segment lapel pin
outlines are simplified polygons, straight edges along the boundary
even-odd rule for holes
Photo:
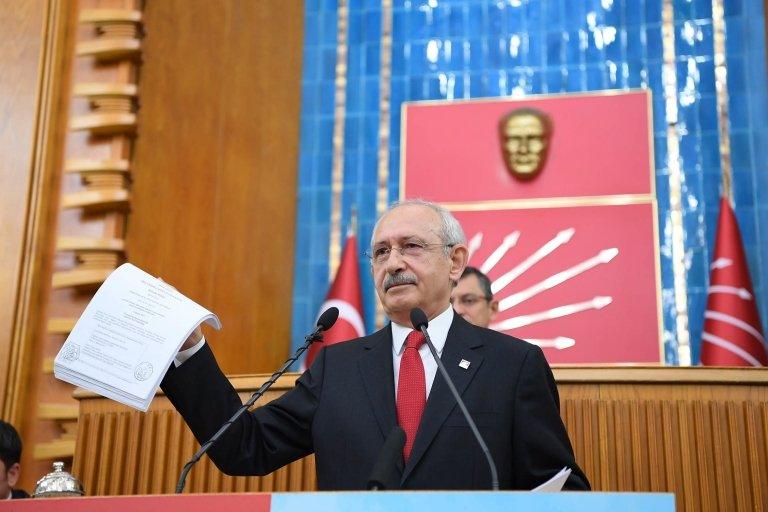
[[[464,359],[462,359],[459,363],[459,367],[463,368],[464,369],[468,369],[470,365],[470,361],[468,361]]]

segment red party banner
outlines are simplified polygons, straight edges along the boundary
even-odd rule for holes
[[[657,215],[654,189],[649,92],[612,92],[532,97],[521,99],[487,99],[457,102],[417,102],[404,105],[400,194],[405,198],[419,197],[441,203],[451,209],[464,228],[470,248],[470,263],[489,275],[500,309],[490,327],[542,346],[550,363],[577,364],[612,363],[635,363],[658,364],[663,362]]]

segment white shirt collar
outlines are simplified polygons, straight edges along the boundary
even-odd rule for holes
[[[441,353],[446,341],[448,332],[452,323],[454,315],[453,308],[449,305],[446,310],[430,321],[427,328],[427,331],[438,353]],[[395,354],[400,355],[403,350],[406,337],[413,330],[412,326],[405,326],[392,322],[392,334],[393,350]]]

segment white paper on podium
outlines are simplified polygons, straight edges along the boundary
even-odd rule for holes
[[[550,479],[532,490],[531,492],[560,492],[572,471],[569,467],[565,467]]]
[[[162,378],[184,341],[199,324],[206,322],[218,330],[222,326],[217,316],[185,296],[163,281],[152,276],[131,264],[125,263],[112,272],[98,290],[75,325],[54,361],[54,377],[146,412]]]

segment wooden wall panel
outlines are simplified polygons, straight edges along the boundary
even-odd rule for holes
[[[4,409],[10,366],[11,348],[22,264],[24,257],[24,233],[27,217],[29,193],[32,180],[36,117],[41,54],[44,43],[45,0],[32,0],[19,4],[11,2],[0,2],[0,32],[2,39],[0,46],[0,136],[0,360],[0,412]]]
[[[39,415],[57,417],[67,413],[63,409],[39,407],[38,395],[51,398],[50,394],[40,393],[45,345],[45,318],[50,280],[60,181],[59,177],[67,122],[69,81],[73,43],[71,18],[74,11],[74,3],[58,0],[7,3],[0,4],[0,32],[4,37],[0,55],[0,173],[0,274],[2,278],[0,285],[0,402],[3,418],[12,422],[19,428],[25,443],[22,464],[22,486],[29,488],[40,474],[31,459],[39,433],[50,438],[60,433],[60,428],[51,421],[37,422]],[[70,392],[63,393],[72,410],[77,411]],[[75,445],[71,422],[68,427]],[[10,347],[6,333],[11,333]]]
[[[578,460],[596,491],[675,492],[677,511],[768,511],[768,487],[765,483],[768,472],[768,369],[643,368],[555,368],[561,400],[561,412]],[[146,416],[129,410],[125,406],[81,392],[81,426],[74,469],[91,494],[108,494],[107,490],[118,488],[129,494],[173,492],[178,472],[199,446],[165,397],[158,396]],[[314,460],[312,455],[263,478],[228,477],[220,474],[206,457],[191,471],[186,492],[209,492],[311,490],[315,489]],[[138,481],[129,478],[136,466],[120,467],[113,449],[104,457],[103,442],[115,447],[141,445],[146,454],[140,460]],[[104,427],[124,414],[131,415],[136,427],[113,444]],[[232,382],[244,398],[266,380],[267,376],[233,377]],[[263,403],[292,387],[296,374],[279,379]]]
[[[25,368],[28,373],[24,417],[27,425],[24,430],[25,449],[22,464],[22,487],[32,490],[36,480],[51,469],[51,459],[71,461],[77,425],[76,415],[63,414],[69,409],[76,410],[76,404],[71,397],[72,387],[53,378],[51,370],[52,360],[66,336],[66,329],[48,330],[48,319],[59,320],[58,325],[74,322],[90,299],[97,283],[76,287],[70,278],[84,267],[87,252],[64,248],[54,255],[54,247],[68,236],[115,239],[123,233],[124,213],[106,204],[96,211],[80,207],[68,207],[71,198],[92,191],[88,181],[97,181],[105,176],[93,173],[87,177],[72,173],[62,174],[64,153],[68,159],[76,158],[127,157],[130,149],[130,137],[121,135],[98,136],[86,131],[66,131],[68,126],[73,127],[80,116],[92,114],[97,102],[81,97],[72,100],[72,83],[132,81],[135,66],[132,62],[106,61],[88,55],[76,57],[75,45],[100,37],[100,32],[93,23],[78,23],[80,11],[87,9],[122,9],[135,7],[138,0],[48,0],[48,17],[56,16],[56,37],[48,36],[59,44],[51,52],[61,62],[62,72],[52,78],[43,77],[42,92],[48,91],[63,120],[51,187],[52,193],[41,201],[51,209],[51,215],[40,228],[50,233],[49,245],[40,255],[53,261],[47,272],[36,277],[44,290],[40,298],[45,304],[26,321],[37,326],[33,358]],[[50,116],[49,108],[42,106],[37,118],[43,120]],[[103,270],[98,263],[93,269],[103,274]],[[69,113],[73,115],[71,125],[66,117]],[[69,284],[61,285],[63,276]],[[97,251],[97,258],[106,255]],[[63,207],[59,216],[58,205]]]
[[[132,211],[127,225],[127,260],[166,280],[219,315],[225,328],[219,333],[207,333],[223,368],[230,373],[274,370],[286,357],[289,348],[296,182],[298,155],[303,1],[261,0],[257,2],[192,0],[147,1],[144,11],[146,34],[144,42],[138,134],[133,162]]]
[[[150,69],[147,116],[140,119],[148,135],[138,134],[148,171],[137,179],[138,211],[150,214],[138,220],[131,242],[148,250],[135,253],[156,262],[157,233],[153,232],[157,210],[174,203],[177,217],[193,220],[163,233],[175,260],[165,262],[175,271],[192,251],[179,258],[178,245],[208,248],[183,233],[203,233],[205,243],[217,248],[207,260],[195,259],[178,274],[207,294],[205,304],[225,302],[232,348],[219,351],[249,370],[271,368],[288,350],[291,260],[292,242],[299,98],[302,4],[298,2],[242,2],[231,0],[216,5],[206,2],[155,2],[151,30],[158,29],[149,41],[157,67]],[[132,158],[132,137],[94,135],[85,131],[66,132],[68,112],[75,118],[92,113],[94,105],[84,98],[71,99],[71,82],[135,83],[138,60],[104,62],[85,55],[75,58],[74,44],[95,39],[94,26],[76,21],[84,9],[141,9],[141,0],[31,0],[15,6],[0,5],[0,31],[6,40],[0,51],[0,109],[1,215],[0,316],[0,364],[0,403],[4,416],[21,425],[26,447],[23,461],[22,486],[29,489],[50,467],[49,457],[67,458],[76,427],[73,422],[58,423],[42,406],[63,411],[71,401],[71,387],[53,379],[49,364],[67,334],[64,330],[47,331],[47,319],[76,319],[90,298],[94,287],[50,287],[52,269],[60,278],[81,263],[71,249],[54,252],[55,237],[121,238],[125,232],[125,212],[70,208],[58,212],[59,197],[72,198],[88,187],[84,176],[72,172],[61,177],[63,145],[69,158]],[[165,160],[153,161],[156,135],[168,137],[160,141],[181,156],[177,174],[167,183],[178,196],[160,197],[161,208],[146,208],[161,189],[140,179],[167,168]],[[196,118],[176,132],[177,120],[194,111],[184,100],[166,112],[178,90],[190,91],[169,77],[187,72],[186,79],[195,83],[192,106],[213,110],[214,129],[206,133]],[[201,189],[203,200],[183,204],[184,191],[199,181],[186,179],[196,170],[185,159],[194,146],[197,155],[216,155],[201,168],[215,171]],[[250,347],[246,336],[264,324],[263,347]],[[269,236],[275,239],[268,259],[257,257],[258,249]],[[208,25],[220,35],[214,47],[199,34]],[[210,71],[218,66],[217,73],[233,78],[217,88]],[[218,273],[235,293],[210,286]],[[181,44],[170,58],[162,44],[179,40]],[[185,67],[190,54],[199,60],[196,69]],[[268,361],[260,366],[256,352],[266,354]],[[191,22],[179,28],[174,21],[184,19]],[[119,432],[120,424],[100,426]],[[189,228],[200,223],[203,231]],[[250,314],[256,308],[262,316]]]

